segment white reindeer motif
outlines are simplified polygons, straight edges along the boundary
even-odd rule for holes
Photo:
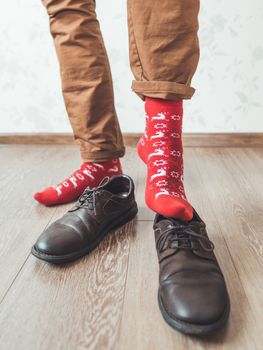
[[[95,179],[95,178],[92,174],[90,170],[86,169],[84,169],[83,172],[85,174],[91,178],[91,179]]]
[[[166,172],[167,174],[166,170],[161,168],[162,169],[158,169],[156,174],[152,175],[150,179],[150,181],[151,181],[156,178],[159,177],[166,176]]]
[[[119,168],[117,166],[113,166],[115,167],[108,169],[108,171],[117,172],[119,171]]]
[[[77,180],[75,176],[71,176],[69,179],[69,180],[73,185],[74,189],[75,188],[79,185],[77,185]]]
[[[62,193],[61,189],[62,187],[62,185],[58,185],[60,186],[56,186],[55,189],[59,197]],[[67,187],[69,186],[64,186]]]
[[[84,180],[85,179],[83,175],[79,173],[77,173],[76,176],[79,180]]]
[[[90,169],[92,171],[97,172],[98,170],[95,166],[91,165],[87,165],[87,169]],[[84,172],[84,171],[83,170],[83,172]]]
[[[158,115],[157,116],[153,116],[151,119],[152,120],[165,120],[165,116],[166,117],[164,113],[158,113]]]
[[[169,195],[170,194],[169,191],[168,191],[164,188],[163,188],[159,190],[161,191],[159,193],[158,191],[155,195],[155,198],[157,198],[161,195]]]
[[[104,166],[100,164],[96,163],[92,163],[95,165],[99,168],[102,169],[104,169]]]
[[[161,131],[157,131],[156,134],[150,137],[151,141],[153,139],[160,138],[164,137],[164,133]]]
[[[156,150],[148,155],[148,159],[149,159],[153,156],[163,156],[164,154],[164,150],[160,149],[156,149]]]

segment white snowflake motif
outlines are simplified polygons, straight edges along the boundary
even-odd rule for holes
[[[183,193],[184,193],[184,188],[181,186],[179,186],[178,190]]]
[[[176,198],[180,197],[178,193],[173,191],[171,193],[173,197],[178,197]]]
[[[171,152],[170,150],[170,155],[177,157],[180,157],[181,156],[181,152],[180,151],[172,150]]]
[[[165,160],[161,159],[162,160],[156,160],[152,163],[154,164],[152,165],[159,166],[167,165],[169,163]]]
[[[180,120],[181,118],[181,116],[179,115],[172,115],[171,118],[173,120]]]
[[[157,141],[153,143],[153,146],[156,147],[160,147],[165,145],[166,144],[165,141]]]
[[[156,182],[156,186],[159,187],[164,187],[168,185],[168,184],[167,180],[160,180]]]
[[[184,180],[184,175],[181,175],[180,180],[182,183]]]
[[[172,178],[174,178],[178,179],[180,175],[179,172],[173,171],[172,170],[170,174]]]
[[[180,134],[178,133],[171,133],[171,137],[176,138],[180,138]]]
[[[156,123],[154,126],[155,129],[160,129],[168,127],[167,126],[167,124],[163,123]]]

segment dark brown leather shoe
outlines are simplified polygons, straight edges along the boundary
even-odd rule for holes
[[[134,184],[131,178],[127,174],[106,179],[105,183],[91,190],[88,188],[83,192],[75,206],[67,212],[64,216],[53,223],[42,233],[32,249],[32,254],[38,258],[53,263],[64,263],[72,261],[91,252],[111,230],[118,228],[134,218],[138,211],[134,196]]]
[[[223,327],[228,318],[230,309],[230,303],[223,275],[213,252],[214,245],[208,238],[205,224],[194,210],[194,216],[192,220],[188,222],[184,222],[176,219],[166,218],[160,215],[156,215],[154,225],[156,245],[160,266],[160,284],[158,294],[159,307],[164,318],[170,326],[177,330],[187,334],[194,334],[199,335],[206,334]]]

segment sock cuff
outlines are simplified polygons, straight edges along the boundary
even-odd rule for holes
[[[159,112],[161,112],[163,108],[170,111],[170,109],[174,110],[170,112],[176,112],[180,114],[184,113],[183,112],[183,100],[169,100],[156,98],[146,97],[145,100],[145,108],[146,112],[149,111],[150,113],[154,113],[156,109]]]

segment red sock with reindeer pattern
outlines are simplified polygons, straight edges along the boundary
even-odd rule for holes
[[[98,186],[104,177],[110,177],[122,174],[122,168],[119,159],[102,162],[97,162],[83,163],[77,171],[76,171],[69,177],[60,183],[51,187],[46,188],[44,191],[36,193],[33,198],[40,203],[48,206],[71,202],[77,199],[87,187],[92,188]]]
[[[169,100],[157,99],[146,97],[145,107],[146,115],[146,132],[145,145],[140,144],[138,151],[139,153],[147,154],[147,179],[145,196],[146,204],[154,211],[167,217],[171,217],[187,221],[192,219],[193,213],[192,207],[186,199],[183,181],[183,157],[182,134],[182,125],[183,109],[181,100]]]

